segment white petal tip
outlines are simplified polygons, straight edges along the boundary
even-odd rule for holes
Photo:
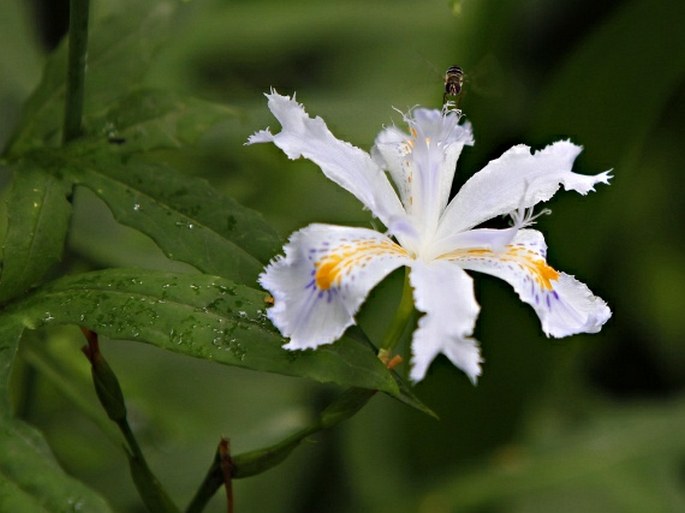
[[[603,299],[594,295],[587,286],[570,275],[562,273],[555,286],[560,298],[553,311],[554,315],[543,318],[543,331],[548,337],[561,338],[568,336],[585,333],[591,334],[599,332],[612,315],[611,309]]]
[[[478,379],[482,373],[481,363],[484,361],[477,352],[476,359],[470,357],[464,360],[460,354],[458,359],[450,355],[450,350],[443,350],[443,352],[451,362],[459,369],[464,372],[472,384],[476,387]],[[431,362],[418,362],[414,361],[409,376],[412,383],[416,384],[424,379]]]
[[[274,135],[272,135],[269,128],[266,128],[255,133],[248,137],[248,139],[245,145],[249,145],[257,143],[261,143],[272,142],[274,141]]]
[[[600,183],[600,182],[605,184],[608,185],[610,184],[610,180],[614,178],[614,176],[610,173],[614,170],[608,170],[604,172],[597,175],[596,176],[597,182]]]
[[[320,346],[325,344],[314,343],[310,342],[290,340],[290,341],[282,346],[285,349],[291,351],[300,351],[312,349],[315,349]]]

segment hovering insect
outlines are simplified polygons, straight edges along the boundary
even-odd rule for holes
[[[460,66],[452,65],[446,71],[444,77],[444,84],[443,105],[447,105],[448,101],[453,107],[457,108],[459,99],[460,99],[463,88],[464,80],[464,72]],[[448,99],[451,97],[457,100]]]

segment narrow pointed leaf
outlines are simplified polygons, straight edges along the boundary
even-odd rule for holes
[[[62,278],[44,287],[31,297],[13,306],[10,315],[15,316],[29,329],[59,323],[78,324],[110,338],[137,340],[179,353],[240,367],[308,378],[319,381],[379,390],[397,395],[397,385],[375,354],[356,342],[343,341],[311,351],[288,351],[281,348],[285,340],[275,331],[265,313],[265,293],[215,276],[120,269],[113,269]]]
[[[393,396],[408,406],[409,406],[438,420],[439,416],[428,406],[418,398],[409,384],[396,372],[392,370],[392,374],[396,382],[398,389],[398,393]]]

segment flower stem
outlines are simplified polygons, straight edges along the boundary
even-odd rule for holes
[[[409,278],[409,269],[405,269],[405,275],[402,296],[396,311],[396,315],[387,331],[380,348],[380,353],[389,354],[400,340],[406,328],[412,317],[414,311],[413,292]]]
[[[62,138],[64,144],[81,135],[81,128],[83,105],[88,33],[89,0],[70,0],[69,33],[69,44],[64,121]]]

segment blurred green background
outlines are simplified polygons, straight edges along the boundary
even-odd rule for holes
[[[585,146],[575,170],[588,174],[614,168],[613,184],[585,197],[561,193],[550,202],[553,213],[537,223],[547,237],[550,264],[580,278],[609,303],[615,314],[600,334],[547,341],[531,308],[521,303],[505,283],[477,275],[476,293],[483,308],[476,331],[486,363],[478,387],[440,357],[415,392],[441,416],[439,422],[379,396],[347,424],[313,438],[277,469],[236,484],[237,511],[315,513],[588,512],[685,511],[685,266],[684,138],[685,100],[685,3],[677,1],[505,0],[265,1],[194,0],[185,3],[172,35],[146,76],[146,83],[229,105],[240,113],[236,120],[213,128],[197,147],[174,163],[189,173],[202,176],[246,205],[259,209],[283,236],[313,221],[369,226],[370,215],[347,193],[325,179],[310,162],[288,160],[273,146],[243,147],[248,134],[268,125],[277,128],[261,95],[271,87],[297,96],[311,114],[322,115],[337,136],[368,150],[381,126],[402,120],[392,107],[405,111],[416,104],[439,107],[442,96],[442,72],[448,65],[461,64],[468,76],[462,107],[474,127],[476,145],[462,154],[455,187],[513,144],[524,142],[538,148],[562,137]],[[121,379],[138,433],[153,467],[179,504],[186,504],[203,476],[220,435],[229,436],[235,453],[271,443],[305,423],[312,410],[333,397],[337,390],[306,381],[218,366],[127,342],[107,342],[103,349]],[[44,431],[63,467],[104,494],[119,511],[143,511],[127,472],[125,458],[113,427],[104,434],[99,423],[106,424],[92,391],[77,329],[67,328],[36,334],[25,342],[18,374],[36,372],[34,387],[25,393],[20,413]],[[3,0],[0,8],[0,145],[7,139],[20,114],[21,103],[37,83],[45,55],[64,31],[65,2]],[[103,203],[79,189],[65,263],[73,270],[121,265],[177,269],[146,238],[115,223]],[[401,275],[394,275],[373,292],[359,319],[370,335],[380,335],[399,298]],[[56,389],[55,382],[67,383],[99,424]],[[208,510],[225,511],[220,492]],[[57,374],[40,370],[46,358]]]

